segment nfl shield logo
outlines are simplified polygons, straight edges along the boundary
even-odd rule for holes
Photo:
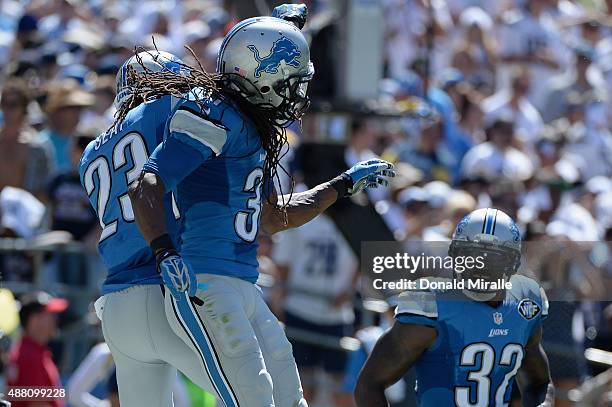
[[[500,313],[499,312],[495,312],[493,315],[494,323],[498,325],[501,325],[503,322],[503,315]]]

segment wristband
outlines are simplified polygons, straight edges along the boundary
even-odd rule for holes
[[[330,185],[336,190],[338,194],[338,198],[343,198],[349,195],[349,190],[353,187],[353,183],[350,177],[345,173],[340,174],[340,175],[329,181]]]
[[[165,233],[151,241],[150,246],[154,254],[157,258],[158,253],[162,251],[175,251],[175,248],[171,238],[170,238],[169,234]]]

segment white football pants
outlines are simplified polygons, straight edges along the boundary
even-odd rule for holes
[[[165,407],[172,406],[172,386],[176,378],[176,367],[203,389],[215,395],[215,390],[207,377],[201,374],[202,370],[201,363],[194,357],[193,352],[173,331],[169,325],[164,310],[164,299],[159,285],[141,285],[105,295],[96,301],[95,305],[97,316],[101,319],[104,337],[115,361],[120,402],[122,407]]]
[[[176,299],[167,291],[165,298],[166,312],[171,327],[195,353],[204,366],[200,373],[199,382],[211,381],[219,397],[227,407],[307,407],[303,394],[291,346],[281,325],[263,300],[260,289],[254,284],[233,277],[199,274],[197,296],[205,303],[201,307],[193,303],[185,296]]]

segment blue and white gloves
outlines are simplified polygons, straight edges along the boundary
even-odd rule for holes
[[[332,185],[338,192],[340,197],[349,197],[357,194],[367,188],[376,188],[389,185],[387,178],[394,177],[395,173],[393,164],[381,159],[373,159],[365,161],[361,161],[343,173],[338,177],[331,181]]]
[[[195,275],[191,269],[186,265],[181,256],[174,250],[165,250],[156,256],[157,262],[158,270],[166,287],[170,290],[173,296],[178,297],[181,293],[186,292],[190,298],[196,295],[197,287],[197,280]]]
[[[279,18],[294,23],[301,30],[306,23],[308,11],[305,4],[282,4],[282,5],[275,7],[272,12],[272,17]]]
[[[176,299],[181,299],[184,292],[195,302],[199,304],[202,301],[195,297],[198,286],[197,279],[195,274],[178,253],[174,247],[172,240],[167,233],[151,241],[150,245],[155,257],[157,266],[157,270],[161,275],[164,285]]]

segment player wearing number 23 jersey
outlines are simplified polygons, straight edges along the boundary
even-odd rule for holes
[[[98,249],[109,272],[101,290],[103,295],[95,303],[96,312],[102,323],[104,337],[112,353],[116,368],[120,402],[125,407],[172,405],[172,384],[178,368],[202,388],[214,391],[208,378],[199,375],[201,368],[190,349],[172,330],[165,316],[160,277],[152,251],[140,233],[134,219],[134,211],[127,194],[128,184],[137,177],[152,151],[162,142],[167,121],[177,101],[172,96],[164,96],[135,106],[111,129],[103,133],[88,145],[81,159],[80,166],[81,181],[99,218],[102,230]],[[158,51],[145,51],[127,61],[117,76],[117,104],[122,105],[130,94],[130,85],[127,80],[128,70],[142,68],[141,63],[152,70],[179,70],[181,61],[173,55]],[[178,228],[178,213],[172,203],[172,196],[169,192],[162,197],[166,207],[164,217],[170,236],[175,239]]]
[[[239,22],[225,37],[218,58],[217,73],[214,77],[202,71],[193,76],[149,75],[142,78],[144,90],[153,90],[159,93],[190,90],[177,105],[168,120],[165,140],[151,155],[138,180],[130,186],[129,194],[140,230],[154,251],[166,286],[172,294],[165,297],[166,315],[175,333],[193,349],[194,357],[202,362],[201,376],[210,377],[218,396],[226,407],[307,407],[290,344],[280,324],[266,304],[257,285],[257,239],[260,228],[270,234],[307,223],[340,198],[358,193],[365,188],[388,184],[385,178],[394,174],[390,163],[380,160],[359,163],[337,177],[310,190],[279,198],[271,186],[278,163],[286,145],[282,126],[299,119],[308,107],[307,86],[314,73],[307,42],[297,25],[279,18],[258,17]],[[160,215],[165,206],[160,197],[169,191],[174,191],[182,218],[180,229],[180,247],[173,247]],[[306,7],[297,7],[295,11],[298,16]]]
[[[79,171],[82,183],[99,218],[102,229],[99,245],[99,251],[108,271],[107,277],[102,286],[102,294],[121,290],[136,284],[161,284],[161,279],[156,271],[155,260],[147,243],[142,237],[134,221],[134,214],[127,194],[128,184],[138,176],[149,155],[163,139],[165,124],[176,101],[169,95],[151,102],[142,104],[129,112],[125,119],[112,129],[103,133],[88,145],[81,159]],[[166,221],[173,237],[178,228],[177,221],[178,215],[169,210]],[[170,193],[166,197],[169,209],[173,207]]]

